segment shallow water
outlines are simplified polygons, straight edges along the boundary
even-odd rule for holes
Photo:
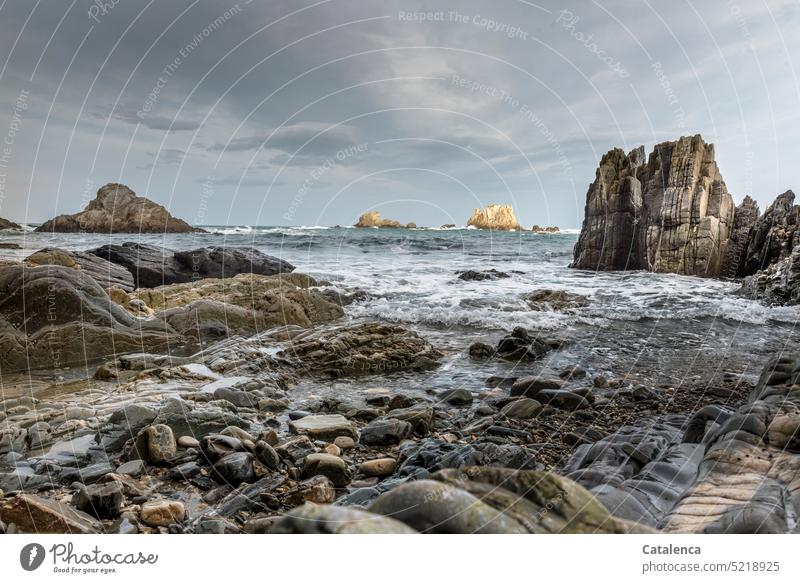
[[[3,241],[19,243],[21,250],[0,250],[4,256],[19,259],[46,245],[79,250],[132,240],[183,250],[208,245],[249,245],[292,262],[298,270],[332,282],[343,291],[359,287],[370,293],[370,300],[345,308],[352,319],[381,319],[414,328],[447,353],[442,367],[430,373],[402,375],[312,387],[315,392],[367,386],[401,386],[409,388],[432,388],[446,386],[482,387],[486,377],[493,374],[523,374],[580,363],[590,371],[629,376],[646,382],[698,386],[726,370],[753,379],[768,357],[778,351],[798,348],[796,324],[800,316],[800,307],[769,307],[731,294],[739,286],[733,282],[644,272],[598,273],[568,269],[577,234],[493,233],[468,229],[368,229],[309,227],[212,228],[209,234],[127,235],[43,234],[27,232],[1,235]],[[470,362],[464,351],[473,341],[495,342],[514,326],[523,326],[543,335],[570,339],[571,345],[534,364],[519,366]],[[568,290],[589,296],[591,304],[568,314],[532,311],[521,296],[541,288]],[[456,271],[493,268],[510,274],[510,278],[491,281],[469,282],[457,280]]]

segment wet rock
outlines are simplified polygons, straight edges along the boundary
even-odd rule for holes
[[[170,471],[170,478],[177,481],[186,481],[201,475],[202,469],[198,462],[194,461],[189,461],[173,467]]]
[[[747,298],[759,300],[771,305],[795,305],[800,304],[800,244],[789,256],[752,275],[746,277],[737,293]]]
[[[185,435],[177,438],[177,445],[182,448],[197,448],[201,446],[198,440],[191,436]]]
[[[433,421],[434,413],[432,408],[424,406],[413,406],[415,407],[395,409],[389,411],[386,416],[387,419],[394,419],[407,422],[411,424],[414,434],[418,436],[426,436],[433,428]]]
[[[115,473],[130,476],[135,478],[143,474],[145,470],[145,463],[141,460],[137,459],[126,462],[117,467]]]
[[[501,409],[501,414],[511,419],[527,420],[536,417],[542,409],[543,405],[537,400],[526,398],[521,398],[510,402]]]
[[[328,441],[332,441],[338,437],[349,437],[352,439],[358,439],[358,434],[354,425],[342,415],[335,414],[333,415],[311,415],[289,422],[289,427],[292,433],[306,435],[313,439]]]
[[[516,381],[511,387],[511,396],[519,396],[532,398],[536,398],[539,393],[544,390],[551,391],[556,391],[560,390],[565,386],[564,382],[556,379],[550,379],[537,377],[523,377]]]
[[[185,517],[185,508],[183,502],[172,500],[151,500],[143,504],[140,513],[140,517],[143,522],[149,526],[168,526],[172,524],[179,523],[183,521]]]
[[[413,534],[415,530],[390,517],[374,514],[353,508],[326,505],[306,504],[288,512],[275,523],[271,530],[272,534]]]
[[[344,460],[336,456],[322,453],[314,453],[306,456],[301,475],[304,478],[308,478],[318,475],[322,475],[330,479],[334,486],[341,488],[349,484],[352,478],[352,474]]]
[[[87,484],[93,483],[104,477],[108,474],[113,473],[115,469],[113,465],[106,461],[103,461],[79,468],[64,469],[61,473],[61,480],[65,482],[78,481]]]
[[[158,410],[149,406],[132,403],[126,405],[112,413],[109,419],[110,423],[124,427],[126,431],[130,436],[134,436],[143,428],[153,423],[158,415]]]
[[[43,367],[55,368],[74,363],[84,364],[121,352],[140,351],[143,345],[156,349],[166,347],[170,341],[178,341],[178,335],[171,330],[150,320],[136,319],[120,306],[110,301],[104,289],[91,278],[82,276],[79,271],[66,267],[47,265],[32,268],[20,265],[3,267],[0,271],[0,286],[5,292],[0,300],[0,338],[4,347],[4,372]],[[51,309],[31,312],[30,306],[47,304]],[[82,342],[75,342],[75,338],[82,338]]]
[[[525,329],[517,326],[510,334],[502,338],[495,349],[487,348],[488,344],[476,343],[470,346],[469,353],[472,358],[498,358],[517,362],[536,360],[546,353],[559,348],[563,343],[557,340],[534,337]]]
[[[256,472],[254,467],[255,457],[248,452],[235,452],[226,455],[213,464],[214,475],[219,478],[223,483],[228,483],[234,485],[238,485],[243,482],[251,482],[255,480],[256,476]]]
[[[532,310],[539,311],[567,312],[576,310],[589,304],[589,299],[583,295],[571,292],[561,290],[541,289],[525,295],[524,299]]]
[[[166,405],[161,408],[155,421],[161,424],[167,425],[172,429],[174,434],[183,435],[190,435],[198,439],[208,434],[217,433],[230,426],[235,426],[247,429],[251,425],[248,421],[234,414],[215,406],[205,406],[201,408],[196,407],[186,401],[178,399],[170,399]]]
[[[368,477],[385,477],[391,475],[395,470],[397,466],[397,461],[392,458],[381,458],[379,459],[369,460],[364,462],[359,465],[358,469],[360,473]]]
[[[0,507],[0,519],[8,525],[13,524],[17,532],[31,534],[86,534],[97,533],[101,531],[101,526],[94,518],[65,504],[60,503],[31,494],[18,494],[10,498],[5,499]]]
[[[243,445],[240,439],[230,436],[226,436],[218,434],[209,434],[200,439],[200,446],[203,453],[208,460],[213,463],[231,453],[243,451]]]
[[[410,436],[413,432],[413,427],[411,423],[398,419],[385,418],[376,420],[371,422],[361,430],[360,441],[363,444],[369,446],[384,446],[397,444],[404,439]]]
[[[587,408],[591,406],[588,400],[583,396],[575,392],[567,390],[541,390],[536,394],[537,400],[545,404],[558,408],[572,411]]]
[[[472,393],[465,389],[456,388],[458,389],[449,389],[438,393],[437,398],[443,403],[459,406],[468,405],[473,402],[473,397]]]
[[[292,488],[286,491],[282,498],[283,503],[293,507],[301,505],[307,502],[311,502],[317,504],[329,504],[334,501],[336,494],[335,486],[329,478],[323,475],[315,475]]]
[[[481,281],[502,279],[511,277],[510,275],[504,272],[499,271],[495,269],[490,269],[482,271],[469,270],[460,272],[456,272],[458,276],[458,279],[465,281]]]
[[[86,486],[82,485],[73,496],[71,502],[77,509],[102,520],[107,520],[115,518],[119,515],[124,499],[122,488],[118,483],[113,482],[105,484],[97,484]]]
[[[429,343],[414,332],[393,325],[374,323],[361,323],[320,329],[292,343],[290,348],[279,353],[278,357],[292,365],[315,374],[335,378],[351,375],[368,374],[384,374],[406,370],[421,371],[437,367],[442,354]]]
[[[585,369],[579,365],[574,366],[563,370],[559,373],[559,377],[565,380],[577,380],[585,378],[588,375]]]
[[[224,387],[214,390],[214,398],[220,400],[226,400],[237,407],[254,408],[258,408],[259,398],[258,396],[241,390]]]
[[[105,290],[114,287],[126,291],[132,291],[134,287],[133,278],[128,270],[105,260],[91,253],[53,248],[48,247],[40,250],[28,256],[25,260],[25,264],[32,267],[46,265],[50,265],[66,267],[80,272],[80,275],[93,279]]]
[[[280,444],[274,448],[281,458],[289,460],[294,464],[298,464],[302,463],[306,456],[316,451],[315,447],[309,438],[304,435],[299,435]]]
[[[429,480],[420,480],[401,485],[382,495],[369,506],[369,512],[392,517],[420,532],[440,534],[465,534],[469,533],[486,534],[504,533],[509,534],[527,532],[523,526],[512,518],[496,510],[468,492],[440,482]]]
[[[273,447],[264,441],[258,441],[255,445],[255,449],[254,453],[258,460],[268,468],[272,470],[279,470],[280,456]]]
[[[433,477],[463,492],[467,492],[482,503],[504,514],[510,520],[514,520],[525,532],[538,533],[640,533],[653,532],[651,529],[614,517],[592,494],[570,479],[548,472],[492,467],[469,467],[458,470],[445,470],[437,473]],[[443,512],[439,508],[431,512]]]
[[[354,439],[350,437],[345,436],[341,436],[334,439],[334,444],[342,450],[349,450],[354,448],[356,444]]]
[[[284,410],[288,408],[289,404],[288,400],[284,399],[265,398],[259,400],[257,406],[258,410],[264,412],[279,412]]]

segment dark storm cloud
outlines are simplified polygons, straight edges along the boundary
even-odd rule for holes
[[[582,218],[584,193],[602,153],[615,145],[628,149],[698,132],[715,143],[723,176],[737,199],[752,193],[764,207],[776,193],[800,184],[797,164],[800,40],[794,32],[799,13],[796,3],[703,2],[675,11],[656,4],[610,0],[562,9],[561,3],[473,0],[439,3],[410,0],[369,3],[353,0],[260,2],[207,0],[54,3],[7,0],[0,10],[0,94],[6,109],[0,112],[0,137],[16,127],[0,198],[0,215],[35,222],[81,206],[87,185],[120,179],[186,217],[197,216],[197,183],[214,182],[207,213],[249,224],[269,185],[271,220],[281,221],[283,207],[292,206],[294,221],[343,223],[366,207],[394,200],[433,197],[429,202],[465,219],[476,203],[514,202],[523,223],[546,222],[540,215],[547,206],[552,222],[575,227]],[[397,203],[421,225],[430,206]],[[28,106],[14,122],[14,103],[26,94]],[[296,198],[305,187],[319,197]],[[326,204],[339,190],[349,194]],[[481,200],[464,195],[463,184]],[[361,144],[357,156],[346,153]]]

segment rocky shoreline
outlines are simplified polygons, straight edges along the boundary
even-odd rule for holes
[[[783,357],[768,363],[756,387],[732,373],[695,386],[647,386],[626,377],[588,373],[579,362],[552,375],[485,377],[483,389],[403,390],[371,386],[356,394],[319,396],[294,390],[299,383],[321,384],[348,378],[379,379],[388,374],[417,375],[439,367],[446,353],[413,331],[389,323],[348,321],[343,307],[366,296],[358,289],[347,295],[252,250],[195,251],[209,277],[182,283],[175,252],[160,249],[162,259],[141,264],[173,282],[154,288],[140,287],[124,262],[105,264],[114,254],[67,252],[51,248],[32,255],[23,264],[3,268],[3,352],[25,344],[27,359],[40,353],[43,367],[53,352],[37,351],[39,333],[66,335],[109,333],[81,348],[83,363],[101,359],[87,374],[54,383],[3,371],[6,400],[0,418],[0,527],[5,532],[209,533],[414,532],[452,533],[709,532],[791,532],[796,527],[800,423],[793,388],[800,378],[800,359]],[[475,341],[464,356],[477,361],[534,362],[561,350],[568,340],[532,334],[520,327],[493,344]],[[13,289],[35,294],[37,280],[62,308],[64,322],[49,323],[23,340],[14,324]],[[541,290],[526,299],[534,310],[571,310],[586,304],[581,295]],[[489,269],[461,279],[492,280],[503,274]],[[273,265],[278,274],[254,274],[257,265]],[[139,339],[124,351],[126,334]]]

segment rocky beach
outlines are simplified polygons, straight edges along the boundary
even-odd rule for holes
[[[800,477],[800,344],[795,328],[799,315],[800,214],[789,191],[761,214],[749,197],[736,207],[715,163],[713,146],[696,136],[658,145],[646,160],[643,149],[606,153],[588,193],[582,232],[519,228],[512,208],[477,209],[469,227],[416,228],[366,212],[356,227],[192,227],[123,185],[107,184],[80,215],[59,217],[33,230],[12,223],[3,233],[0,306],[0,530],[7,533],[642,533],[782,533],[798,531]]]

